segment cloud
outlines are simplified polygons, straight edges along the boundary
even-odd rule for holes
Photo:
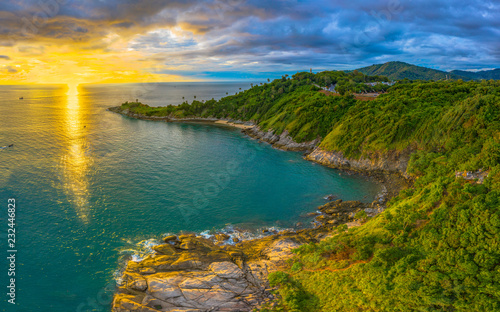
[[[17,73],[18,71],[18,70],[11,66],[6,66],[5,69],[5,71],[12,74],[13,73]]]
[[[17,53],[27,57],[48,57],[51,50],[98,54],[101,58],[114,57],[120,53],[131,63],[149,62],[170,70],[183,72],[190,77],[192,72],[206,72],[205,77],[213,77],[215,72],[227,72],[225,78],[244,72],[254,75],[259,72],[308,70],[311,66],[316,69],[348,69],[393,60],[397,60],[444,69],[467,69],[500,67],[500,3],[480,0],[392,0],[374,1],[364,0],[342,1],[321,0],[311,1],[287,0],[206,0],[202,1],[158,0],[141,1],[135,0],[18,0],[0,3],[0,45],[8,48],[17,47]]]

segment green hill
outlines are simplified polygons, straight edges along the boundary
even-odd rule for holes
[[[478,80],[482,79],[489,80],[491,79],[498,80],[500,79],[500,69],[493,69],[495,70],[490,70],[473,72],[458,70],[454,70],[449,73],[461,76],[466,77],[469,79]]]
[[[357,69],[358,71],[370,76],[374,75],[385,76],[392,80],[401,80],[406,78],[412,80],[440,80],[448,78],[455,79],[464,79],[465,77],[451,73],[410,64],[402,62],[396,61],[373,65]]]

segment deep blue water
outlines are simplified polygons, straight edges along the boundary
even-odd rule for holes
[[[132,254],[140,241],[182,231],[200,231],[223,228],[228,224],[251,230],[272,226],[291,227],[306,213],[323,204],[325,195],[334,194],[343,199],[373,200],[380,189],[378,185],[358,176],[341,175],[336,171],[303,160],[300,153],[284,152],[245,137],[239,130],[227,127],[195,124],[171,124],[130,119],[104,110],[125,101],[137,98],[151,105],[176,104],[186,98],[208,99],[221,97],[249,87],[246,83],[199,83],[195,84],[177,83],[151,86],[135,85],[116,85],[84,86],[67,92],[65,86],[0,86],[0,147],[11,144],[15,147],[0,150],[0,226],[1,236],[0,285],[3,290],[0,306],[3,311],[67,312],[72,311],[109,311],[110,293],[105,286],[114,284],[114,274]],[[16,276],[17,294],[15,307],[7,303],[7,198],[15,198],[17,207]]]

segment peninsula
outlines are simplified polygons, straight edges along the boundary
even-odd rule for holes
[[[332,167],[375,175],[392,182],[387,198],[371,203],[333,201],[319,208],[318,227],[301,231],[276,233],[257,240],[240,242],[233,246],[191,235],[166,237],[165,244],[156,247],[157,255],[127,266],[113,304],[113,311],[253,311],[348,311],[355,310],[378,311],[473,311],[494,311],[500,309],[498,285],[500,230],[499,211],[500,183],[500,82],[450,80],[434,82],[405,80],[377,91],[381,94],[369,100],[356,99],[356,95],[377,90],[367,90],[369,81],[375,85],[388,80],[383,76],[370,77],[356,71],[348,73],[333,71],[315,74],[301,73],[269,82],[220,100],[186,102],[178,106],[150,107],[139,102],[127,103],[109,110],[134,118],[174,122],[227,122],[245,127],[244,132],[278,148],[305,151],[307,159]],[[333,85],[343,94],[322,92]]]

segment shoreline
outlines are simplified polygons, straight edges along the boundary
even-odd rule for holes
[[[343,158],[342,154],[324,151],[319,148],[320,138],[310,142],[298,143],[291,138],[286,131],[279,135],[275,135],[272,130],[265,132],[253,123],[227,119],[207,118],[182,118],[146,116],[121,110],[119,106],[107,110],[135,119],[171,122],[206,123],[237,128],[250,137],[267,143],[278,149],[293,151],[305,151],[304,159],[349,173],[359,174],[374,179],[382,185],[384,191],[371,203],[337,200],[331,201],[317,208],[317,212],[308,213],[308,217],[315,217],[312,223],[315,227],[293,230],[288,229],[277,233],[268,232],[262,237],[227,244],[229,238],[226,233],[218,232],[209,237],[193,234],[171,235],[164,238],[164,243],[154,247],[155,256],[149,256],[138,262],[129,261],[120,279],[120,285],[115,293],[112,308],[112,312],[144,311],[148,312],[169,311],[188,311],[199,312],[218,307],[218,311],[250,311],[268,303],[275,298],[266,279],[269,274],[286,266],[285,260],[293,256],[291,250],[307,243],[318,242],[334,234],[339,225],[343,225],[347,228],[363,225],[353,217],[363,210],[368,217],[374,217],[384,211],[388,200],[397,195],[400,190],[411,185],[411,181],[404,173],[411,152],[396,155],[389,159],[379,156],[375,162],[365,159],[354,160]]]

